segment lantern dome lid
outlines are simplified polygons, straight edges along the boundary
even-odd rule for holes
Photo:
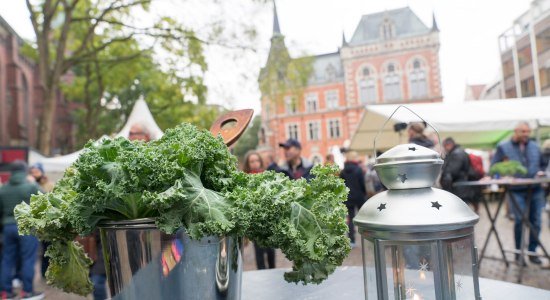
[[[437,232],[471,228],[478,222],[479,216],[472,211],[465,202],[453,194],[443,190],[434,188],[418,188],[407,190],[389,190],[378,194],[370,198],[362,207],[353,221],[362,230],[385,232],[391,234],[391,232],[407,233],[430,232]]]
[[[432,160],[441,160],[439,153],[433,150],[426,147],[415,144],[408,144],[404,144],[398,145],[388,150],[376,158],[376,164],[401,163],[411,163],[419,161]]]
[[[416,144],[401,144],[392,148],[376,158],[375,169],[382,183],[389,189],[403,189],[431,187],[434,183],[439,175],[443,161],[440,156],[440,154],[433,150]]]

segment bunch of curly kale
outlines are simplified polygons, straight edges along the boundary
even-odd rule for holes
[[[159,140],[146,143],[121,138],[88,144],[79,158],[67,171],[51,193],[32,196],[30,205],[22,203],[16,207],[15,213],[20,233],[36,235],[39,239],[52,243],[46,253],[50,258],[50,266],[46,274],[48,283],[69,292],[86,295],[93,289],[87,271],[91,262],[74,238],[78,235],[89,235],[101,220],[126,220],[142,218],[154,218],[159,229],[170,234],[183,227],[191,237],[196,239],[210,235],[226,235],[245,236],[265,247],[279,248],[294,263],[293,270],[285,274],[285,279],[293,282],[320,283],[339,266],[350,251],[345,220],[346,211],[343,205],[347,195],[347,190],[342,180],[333,175],[335,170],[329,167],[317,167],[312,172],[316,177],[309,182],[302,180],[292,181],[283,175],[270,172],[252,175],[238,171],[235,157],[231,155],[222,140],[189,124],[183,124],[169,131]]]

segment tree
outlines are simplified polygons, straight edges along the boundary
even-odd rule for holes
[[[186,77],[183,81],[193,85],[190,90],[194,92],[205,90],[202,84],[202,75],[206,68],[206,63],[202,51],[201,41],[192,30],[167,17],[161,17],[150,26],[140,27],[132,24],[132,14],[137,11],[147,14],[152,0],[42,0],[38,1],[26,0],[36,38],[36,55],[44,96],[43,112],[39,119],[38,132],[38,147],[41,152],[49,154],[56,100],[56,94],[62,86],[62,77],[70,70],[80,67],[79,74],[85,78],[82,83],[84,90],[92,88],[95,83],[96,94],[84,95],[83,102],[90,104],[99,97],[102,99],[105,86],[100,86],[103,81],[98,79],[105,75],[104,68],[110,63],[115,64],[135,59],[148,51],[161,52],[172,54],[169,60],[174,68],[178,66],[185,68],[185,72],[178,74],[179,78]],[[147,47],[140,45],[129,51],[119,51],[123,46],[136,42],[138,37],[144,41]],[[204,99],[198,93],[198,101]]]

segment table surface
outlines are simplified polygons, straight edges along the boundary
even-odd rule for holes
[[[526,185],[546,183],[550,183],[550,178],[546,177],[534,178],[511,178],[505,177],[507,178],[493,179],[482,179],[478,181],[464,181],[456,182],[452,185],[457,186],[486,186],[494,184],[501,185],[517,186]]]
[[[364,295],[363,272],[362,267],[339,267],[328,279],[319,285],[307,285],[288,283],[284,280],[283,275],[286,269],[277,269],[254,271],[243,272],[242,300],[260,299],[264,300],[311,299],[364,299]],[[500,299],[550,299],[550,291],[512,283],[488,279],[480,278],[480,292],[483,300]]]

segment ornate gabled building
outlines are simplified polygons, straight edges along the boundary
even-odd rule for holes
[[[26,146],[35,147],[37,142],[38,126],[38,120],[42,110],[43,100],[43,91],[36,64],[20,52],[25,42],[10,26],[4,19],[0,16],[0,146]],[[61,93],[58,93],[56,111],[53,127],[53,135],[51,148],[56,153],[66,152],[72,150],[73,138],[72,130],[73,122],[70,113],[72,109]]]
[[[439,32],[434,15],[432,26],[428,27],[408,7],[363,16],[349,42],[342,35],[342,44],[337,52],[310,57],[311,70],[305,87],[298,96],[285,95],[275,100],[271,94],[262,93],[262,123],[259,150],[281,158],[282,151],[277,147],[278,143],[290,138],[298,139],[303,145],[302,156],[314,161],[322,162],[333,146],[340,147],[352,136],[356,129],[366,106],[391,103],[441,102],[442,98],[439,65]],[[292,59],[284,43],[284,37],[281,33],[275,6],[274,9],[273,33],[268,61],[260,73],[260,84],[264,81],[269,68],[280,68],[277,72],[279,80],[284,80],[285,68]]]

